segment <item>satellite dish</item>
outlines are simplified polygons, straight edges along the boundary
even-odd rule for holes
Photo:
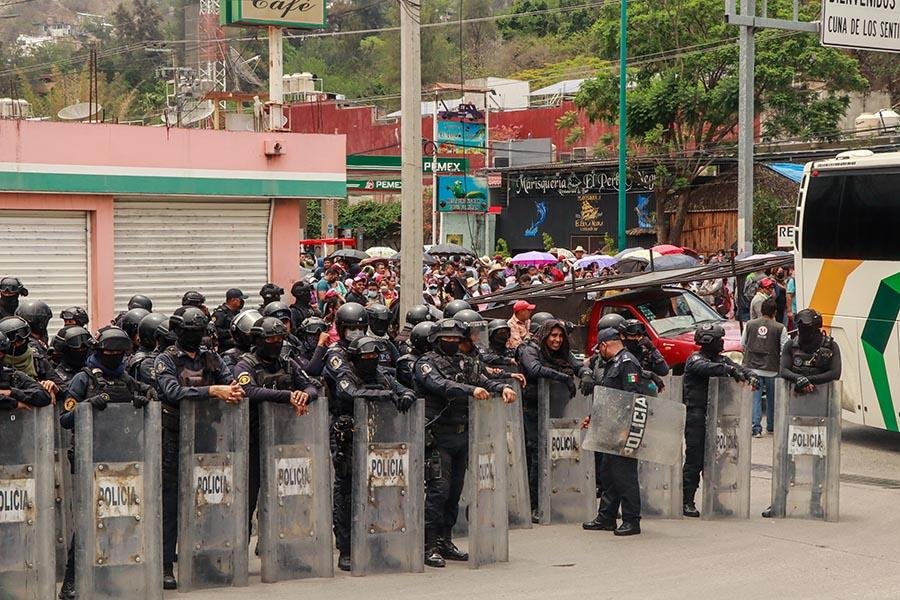
[[[211,116],[215,109],[214,103],[208,100],[204,100],[191,107],[186,107],[181,114],[181,126],[187,126],[204,120]],[[174,127],[178,125],[178,114],[177,109],[169,107],[165,110],[162,116],[163,121],[167,126]]]
[[[102,106],[97,103],[80,102],[66,107],[58,112],[58,118],[67,121],[81,121],[89,118],[97,114],[102,110]]]
[[[239,52],[233,48],[229,48],[229,56],[230,62],[235,73],[238,77],[252,86],[260,87],[264,84],[256,74],[254,70],[260,59],[259,54],[249,59],[243,59]]]

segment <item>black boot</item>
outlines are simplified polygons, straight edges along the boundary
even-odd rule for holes
[[[58,596],[59,600],[73,600],[76,598],[75,585],[73,581],[64,580],[60,591]]]
[[[700,512],[696,507],[693,501],[685,501],[683,507],[683,515],[687,517],[693,517],[695,518],[700,516]]]
[[[531,513],[531,520],[532,524],[540,524],[540,514],[538,510],[537,509],[533,509]]]
[[[615,519],[609,520],[602,517],[602,516],[599,510],[597,516],[591,521],[581,523],[584,530],[599,531],[615,531],[617,524]]]
[[[467,561],[469,557],[468,553],[461,551],[452,541],[449,534],[444,535],[446,536],[437,539],[437,549],[440,554],[445,560],[456,561]]]
[[[163,590],[173,590],[177,589],[177,583],[172,565],[167,565],[169,566],[164,567],[163,576]]]
[[[337,565],[339,570],[347,572],[351,570],[352,563],[351,562],[351,558],[350,553],[340,552]]]
[[[614,536],[626,536],[637,535],[641,533],[640,523],[636,521],[624,521],[614,532]]]
[[[436,568],[442,568],[446,566],[446,562],[439,552],[436,547],[425,547],[424,565]]]
[[[772,510],[771,506],[769,506],[760,514],[764,518],[772,518]]]

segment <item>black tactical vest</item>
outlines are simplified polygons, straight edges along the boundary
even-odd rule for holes
[[[86,397],[97,396],[95,395],[106,394],[109,398],[106,402],[113,403],[128,403],[132,402],[134,396],[132,380],[129,376],[125,375],[116,379],[109,379],[104,376],[100,369],[92,369],[85,367],[82,371],[88,375],[89,381]]]
[[[791,349],[791,356],[792,370],[797,373],[806,377],[823,373],[829,370],[834,352],[833,351],[833,339],[829,336],[823,336],[821,345],[815,351],[811,353],[803,351],[795,340]]]

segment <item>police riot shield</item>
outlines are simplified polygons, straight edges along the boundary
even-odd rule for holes
[[[507,409],[501,397],[493,396],[483,401],[474,400],[469,403],[468,427],[469,431],[468,458],[468,472],[471,490],[468,508],[469,534],[469,567],[476,568],[491,563],[508,561],[508,507],[507,484],[507,450],[504,442],[507,428]]]
[[[70,543],[74,527],[74,515],[73,511],[74,495],[72,476],[72,466],[68,457],[68,451],[72,446],[72,431],[64,429],[59,424],[58,414],[54,420],[54,459],[55,527],[54,532],[56,551],[56,581],[62,581]]]
[[[261,470],[258,520],[259,528],[259,553],[261,561],[261,578],[263,582],[276,582],[281,580],[333,576],[331,491],[328,428],[328,401],[324,394],[308,406],[308,414],[297,416],[293,406],[264,402],[260,408],[260,450]]]
[[[132,598],[162,599],[161,532],[161,404],[153,401],[141,410],[129,403],[110,404],[103,412],[98,412],[87,402],[76,407],[75,492],[76,535],[75,539],[76,589],[78,598],[105,599]]]
[[[183,402],[180,407],[178,555],[178,591],[227,586],[246,586],[248,574],[247,457],[248,419],[247,401],[232,405],[216,399]]]
[[[752,390],[729,378],[709,378],[709,396],[706,419],[706,433],[703,475],[703,509],[701,513],[703,519],[734,518],[749,519],[750,483],[751,422]]]
[[[840,466],[842,389],[840,381],[816,386],[815,391],[807,394],[797,394],[789,381],[777,380],[774,450],[771,511],[773,517],[797,517],[837,521],[839,512],[839,476]]]
[[[596,514],[596,496],[595,469],[593,456],[586,453],[582,443],[582,433],[581,424],[584,418],[591,413],[591,398],[578,392],[571,399],[566,384],[541,378],[538,385],[538,426],[539,430],[538,451],[538,507],[541,525],[556,523],[579,523],[592,519]]]
[[[678,448],[678,460],[673,464],[664,464],[643,460],[639,461],[638,467],[639,483],[641,496],[642,518],[653,518],[678,519],[683,517],[682,473],[683,454],[680,442]],[[682,378],[669,375],[664,378],[664,389],[659,392],[660,398],[669,400],[677,405],[682,406]],[[678,430],[683,438],[683,424]]]
[[[54,405],[30,410],[0,411],[0,598],[35,600],[46,600],[55,596],[54,503],[53,444],[53,420],[57,414]]]
[[[508,508],[508,521],[510,529],[531,529],[532,525],[525,443],[522,396],[518,382],[513,382],[513,386],[517,395],[517,401],[506,405],[507,480]]]
[[[354,434],[352,488],[351,571],[354,576],[379,573],[408,572],[423,572],[424,565],[424,401],[419,400],[405,413],[399,413],[393,403],[365,400],[357,397],[354,408],[355,426]]]

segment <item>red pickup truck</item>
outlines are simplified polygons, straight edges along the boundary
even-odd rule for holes
[[[698,296],[689,290],[676,286],[664,286],[624,292],[598,299],[593,306],[588,324],[586,353],[591,354],[596,343],[597,323],[601,317],[611,313],[617,313],[628,319],[638,319],[644,324],[650,339],[666,360],[675,376],[682,374],[686,359],[699,348],[693,341],[694,332],[699,324],[715,322],[721,324],[726,332],[724,353],[740,364],[742,357],[741,334],[738,322],[724,319]]]

